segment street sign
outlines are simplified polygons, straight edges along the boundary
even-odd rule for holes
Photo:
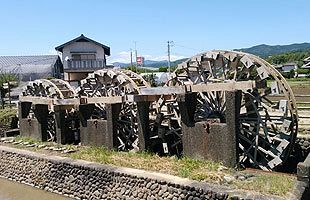
[[[144,59],[144,57],[140,56],[138,57],[137,58],[137,64],[139,65],[143,65]]]

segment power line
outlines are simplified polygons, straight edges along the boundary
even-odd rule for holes
[[[199,51],[199,52],[203,51],[203,50],[190,47],[184,46],[185,45],[173,44],[176,46],[180,47],[191,50]]]

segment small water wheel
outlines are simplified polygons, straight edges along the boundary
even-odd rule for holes
[[[91,97],[105,97],[120,96],[124,96],[128,94],[139,94],[141,88],[149,87],[149,84],[139,75],[131,71],[122,70],[114,70],[102,69],[88,75],[86,79],[81,80],[81,85],[78,89],[78,93],[82,96]],[[137,107],[136,103],[124,102],[121,106],[117,122],[117,137],[118,143],[115,147],[119,150],[125,151],[132,150],[138,150],[138,136],[137,111]],[[106,115],[105,104],[97,103],[94,111],[92,115],[92,118],[106,119]]]

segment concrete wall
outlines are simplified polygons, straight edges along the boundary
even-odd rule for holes
[[[87,120],[87,126],[85,127],[81,126],[80,129],[81,144],[83,145],[100,146],[106,146],[106,145],[109,141],[109,139],[107,137],[107,120],[95,120],[89,119],[91,120]]]
[[[310,198],[310,153],[306,158],[304,162],[299,163],[297,167],[297,179],[299,182],[297,183],[301,186],[298,189],[300,190],[300,194],[304,194],[299,196],[301,196],[301,199],[306,200]]]
[[[186,156],[202,159],[206,159],[207,158],[212,160],[216,162],[222,162],[226,166],[234,167],[236,163],[236,153],[234,147],[235,145],[231,139],[232,134],[227,124],[223,123],[215,123],[209,125],[209,133],[206,129],[206,122],[196,122],[194,127],[183,126],[183,130],[184,151]]]
[[[41,125],[39,124],[37,119],[31,119],[23,118],[25,119],[20,119],[19,123],[20,129],[20,135],[23,137],[28,137],[34,139],[34,140],[43,141],[42,138],[42,134]]]
[[[66,61],[65,63],[65,58],[68,56],[69,59],[72,59],[72,54],[70,53],[71,51],[76,52],[96,52],[96,59],[105,59],[104,49],[100,46],[90,42],[75,42],[73,43],[68,45],[63,48],[62,58],[64,65],[64,69],[67,69],[68,67]]]
[[[217,162],[221,162],[228,167],[235,167],[238,159],[237,144],[237,137],[239,129],[238,124],[240,109],[241,91],[225,92],[226,100],[226,108],[225,123],[221,123],[208,121],[195,122],[194,117],[196,99],[195,94],[185,97],[185,102],[179,102],[182,120],[183,145],[184,155],[195,158],[204,159],[209,159]]]
[[[301,154],[300,157],[301,155],[301,161],[305,160],[307,156],[310,152],[310,137],[306,135],[304,136],[299,136],[296,138],[295,147],[296,149],[297,147]]]

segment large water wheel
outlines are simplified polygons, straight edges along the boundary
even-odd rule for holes
[[[24,96],[43,97],[53,99],[65,99],[76,98],[77,96],[75,90],[71,87],[69,83],[63,80],[59,79],[53,79],[49,80],[45,79],[41,79],[33,81],[28,82],[28,83],[25,87],[22,94]],[[52,104],[50,105],[49,106],[49,112],[47,118],[47,141],[56,141],[56,132],[54,111],[53,104]]]
[[[210,51],[195,56],[183,62],[177,68],[172,74],[172,78],[167,82],[166,86],[187,85],[229,82],[234,82],[252,80],[256,81],[256,88],[242,92],[242,99],[241,103],[238,140],[239,152],[239,161],[241,165],[253,166],[267,170],[271,170],[284,163],[289,155],[295,140],[297,132],[297,109],[295,99],[291,89],[286,81],[278,71],[266,61],[256,56],[246,53],[231,51]],[[165,127],[166,132],[154,135],[163,139],[163,143],[167,144],[170,151],[177,154],[182,154],[182,142],[181,123],[178,107],[174,99],[167,101],[160,99],[155,105],[157,123],[162,124],[157,127]],[[218,118],[221,122],[225,122],[225,113],[226,109],[225,96],[225,92],[221,91],[209,92],[199,93],[197,99],[197,107],[194,120],[199,121],[214,118]]]
[[[114,70],[102,69],[88,75],[86,79],[81,80],[81,85],[78,89],[80,96],[95,97],[101,97],[124,96],[128,94],[140,94],[140,89],[142,88],[149,87],[149,84],[139,75],[131,71],[122,70]],[[136,103],[124,102],[121,106],[117,122],[117,136],[118,143],[115,147],[119,150],[125,151],[134,150],[138,150],[138,135],[137,112],[137,107]],[[95,108],[91,118],[106,119],[106,113],[105,104],[95,104]]]

